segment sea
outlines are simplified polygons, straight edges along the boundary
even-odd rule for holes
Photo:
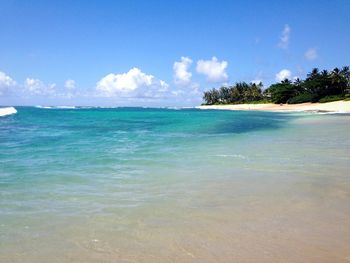
[[[0,263],[24,262],[28,263],[61,262],[199,262],[350,262],[350,114],[343,114],[208,110],[173,108],[108,108],[86,107],[12,107],[0,117]]]

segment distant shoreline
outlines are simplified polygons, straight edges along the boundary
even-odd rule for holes
[[[197,106],[196,109],[211,110],[238,110],[245,111],[249,110],[260,111],[286,112],[331,112],[346,113],[350,113],[350,101],[334,101],[336,102],[320,103],[313,103],[291,104],[275,104],[271,103],[263,104],[241,104],[219,105],[205,105]]]

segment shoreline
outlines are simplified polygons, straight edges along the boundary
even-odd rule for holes
[[[350,113],[350,101],[334,101],[336,102],[318,103],[313,103],[291,104],[275,104],[271,103],[263,104],[239,104],[217,105],[206,105],[196,106],[197,109],[208,110],[228,110],[247,111],[251,110],[256,111],[261,111],[284,112],[329,112],[346,113]]]

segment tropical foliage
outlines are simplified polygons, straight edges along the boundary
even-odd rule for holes
[[[298,78],[293,81],[286,79],[278,83],[275,83],[263,91],[263,84],[240,82],[228,87],[223,86],[218,89],[214,88],[203,93],[204,104],[210,105],[215,104],[234,104],[259,102],[288,103],[292,104],[296,103],[313,102],[325,102],[350,98],[350,72],[349,67],[346,66],[341,69],[335,68],[331,71],[324,70],[320,71],[315,67],[307,76],[305,80],[302,80]]]
[[[240,82],[232,86],[226,87],[222,87],[218,89],[214,89],[204,92],[203,98],[207,104],[229,104],[244,103],[256,101],[263,99],[262,87],[263,87],[262,83],[257,84],[253,83]]]

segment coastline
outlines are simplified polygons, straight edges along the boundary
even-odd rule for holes
[[[350,101],[334,101],[336,102],[318,103],[313,103],[291,104],[275,104],[271,103],[263,104],[241,104],[219,105],[207,105],[197,106],[196,109],[209,110],[238,110],[245,111],[249,110],[260,111],[286,112],[329,112],[346,113],[350,113]]]

